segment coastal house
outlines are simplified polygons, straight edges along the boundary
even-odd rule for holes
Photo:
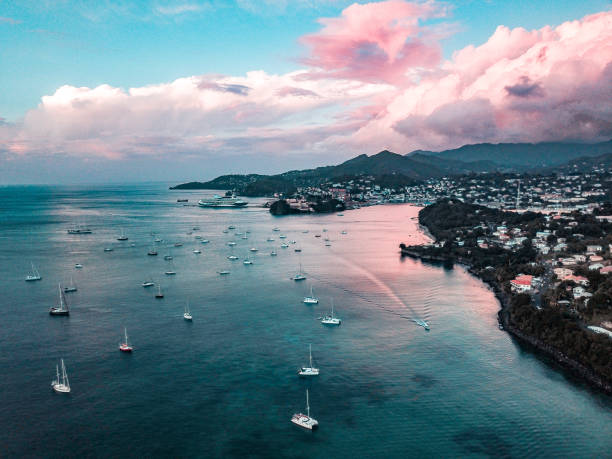
[[[572,281],[579,285],[585,286],[585,287],[589,285],[589,283],[588,279],[582,276],[569,275],[569,276],[564,277],[563,280],[570,281]]]
[[[602,274],[607,275],[612,273],[612,266],[605,266],[599,269],[600,274]]]
[[[516,293],[524,293],[532,291],[532,284],[533,276],[529,275],[519,274],[516,278],[510,281],[511,290]]]
[[[592,294],[588,292],[581,286],[578,286],[574,288],[573,287],[572,291],[574,299],[584,298],[588,298],[592,296]]]
[[[586,251],[589,252],[597,253],[603,251],[603,249],[601,245],[587,245]]]
[[[598,271],[604,267],[605,266],[601,263],[594,263],[590,265],[589,266],[589,270],[592,271]]]
[[[559,267],[559,268],[552,269],[554,273],[559,279],[563,279],[569,276],[573,275],[573,271],[571,270],[572,269]]]

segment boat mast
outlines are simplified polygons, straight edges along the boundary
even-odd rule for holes
[[[311,348],[311,344],[309,344],[309,354],[310,368],[312,368],[312,359]]]
[[[310,417],[309,397],[309,393],[307,388],[306,390],[306,396],[307,402],[306,406],[307,412],[307,416]]]
[[[127,330],[124,326],[125,340],[125,344],[128,345],[128,339]]]
[[[60,366],[56,365],[56,384],[59,384],[60,382],[59,367]]]

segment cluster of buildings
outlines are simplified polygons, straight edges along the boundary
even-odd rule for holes
[[[454,198],[469,203],[505,210],[515,210],[545,212],[591,212],[606,195],[605,184],[610,175],[609,171],[595,167],[591,172],[583,174],[578,173],[546,176],[521,174],[484,174],[442,178],[438,180],[432,179],[418,185],[406,187],[402,191],[405,201],[423,205],[444,198]]]

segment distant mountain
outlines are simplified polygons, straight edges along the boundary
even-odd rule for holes
[[[386,150],[370,156],[363,154],[334,166],[327,166],[303,170],[295,170],[271,176],[255,174],[241,175],[224,175],[207,182],[191,182],[173,187],[170,189],[207,189],[234,190],[245,196],[263,196],[278,193],[291,194],[299,186],[316,186],[325,182],[335,181],[342,182],[361,176],[373,176],[379,185],[394,188],[433,178],[471,173],[482,173],[498,171],[529,171],[549,173],[573,160],[589,161],[590,157],[603,157],[602,161],[606,160],[606,154],[612,154],[612,141],[593,144],[561,143],[517,144],[483,144],[467,145],[457,149],[438,152],[419,150],[403,155]]]
[[[610,141],[592,144],[551,142],[539,143],[509,143],[491,144],[487,143],[467,145],[454,149],[436,152],[417,150],[407,154],[406,157],[421,156],[433,157],[444,161],[455,160],[466,163],[485,161],[493,163],[497,166],[506,169],[548,167],[564,164],[573,159],[588,156],[598,156],[612,152],[612,139]]]

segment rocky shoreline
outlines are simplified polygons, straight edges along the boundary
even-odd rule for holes
[[[490,287],[500,304],[500,309],[498,312],[498,321],[501,328],[520,342],[549,357],[564,369],[568,370],[574,375],[579,377],[588,383],[593,387],[602,391],[609,395],[612,395],[612,384],[605,380],[588,368],[579,362],[568,357],[557,349],[532,336],[526,334],[514,327],[509,322],[509,317],[510,295],[504,292],[498,282],[494,280],[484,279],[477,271],[473,269],[470,260],[462,259],[454,259],[440,256],[436,256],[420,253],[412,248],[401,248],[401,254],[416,259],[428,262],[432,262],[452,264],[458,263],[464,266],[471,275],[475,276]]]

